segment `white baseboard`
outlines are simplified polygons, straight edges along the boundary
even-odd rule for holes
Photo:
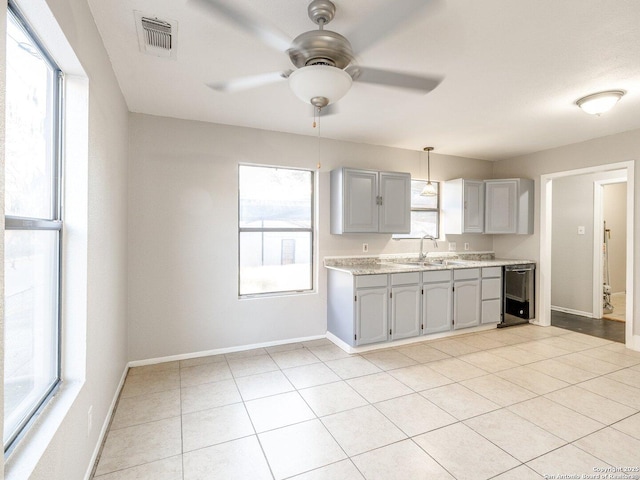
[[[597,318],[590,312],[586,312],[568,308],[557,306],[551,305],[551,310],[557,311],[561,312],[589,318]]]
[[[172,361],[184,360],[215,355],[223,354],[275,346],[293,343],[303,342],[326,338],[326,335],[317,335],[315,336],[303,337],[277,341],[223,348],[204,351],[153,358],[142,360],[137,360],[129,362],[128,367],[136,367],[150,365]]]
[[[354,354],[361,353],[406,345],[445,338],[483,331],[496,329],[496,323],[483,325],[474,327],[432,334],[423,335],[399,340],[383,342],[355,347],[351,346],[328,331],[325,337],[349,354]]]
[[[113,398],[106,417],[101,429],[98,440],[85,475],[84,480],[89,480],[92,473],[106,435],[120,394],[124,384],[130,366],[128,363],[125,367],[119,383]]]

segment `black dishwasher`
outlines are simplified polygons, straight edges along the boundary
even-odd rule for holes
[[[535,264],[529,263],[525,264],[511,265],[503,267],[503,315],[499,328],[527,323],[535,317]]]

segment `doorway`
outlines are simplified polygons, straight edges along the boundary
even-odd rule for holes
[[[595,183],[594,195],[595,199],[594,224],[599,227],[597,233],[598,238],[594,237],[594,245],[600,247],[599,258],[594,257],[594,312],[599,313],[602,318],[610,321],[625,322],[626,318],[626,237],[627,233],[626,212],[626,192],[627,188],[626,177],[601,181]],[[602,278],[602,290],[601,295],[595,289],[596,277]]]
[[[626,173],[627,184],[626,195],[626,225],[628,225],[626,239],[626,257],[627,265],[634,266],[634,254],[633,247],[634,231],[633,227],[634,217],[634,161],[626,161],[617,163],[543,175],[540,178],[540,252],[538,302],[538,319],[532,323],[544,326],[551,325],[552,305],[552,262],[553,210],[554,196],[553,185],[556,181],[565,177],[622,170]],[[634,323],[640,323],[639,319],[633,319],[633,294],[626,297],[625,314],[628,321],[624,323],[625,341],[627,347],[636,350],[640,350],[640,335],[633,335]],[[633,268],[626,268],[626,291],[633,292]],[[578,235],[578,227],[583,225],[577,225],[574,234]],[[599,281],[599,292],[602,287],[601,281]],[[590,271],[587,278],[593,277]],[[584,311],[592,310],[591,307]],[[584,235],[588,235],[586,230]],[[574,268],[575,264],[570,267]]]

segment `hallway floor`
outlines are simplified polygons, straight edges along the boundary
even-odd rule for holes
[[[603,318],[607,319],[621,322],[625,322],[626,312],[626,293],[622,292],[623,293],[615,293],[610,295],[610,301],[613,307],[614,307],[613,312],[603,315]]]
[[[299,480],[538,479],[545,475],[584,475],[614,467],[640,467],[640,352],[633,352],[618,343],[559,328],[527,325],[486,331],[381,350],[360,355],[349,355],[325,339],[130,369],[96,468],[94,480],[127,480],[294,479]]]
[[[603,319],[597,319],[551,310],[551,324],[557,327],[609,340],[616,342],[625,343],[625,322]]]

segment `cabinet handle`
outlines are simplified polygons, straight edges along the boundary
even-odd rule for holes
[[[392,331],[390,328],[389,333],[390,337],[392,335]]]

